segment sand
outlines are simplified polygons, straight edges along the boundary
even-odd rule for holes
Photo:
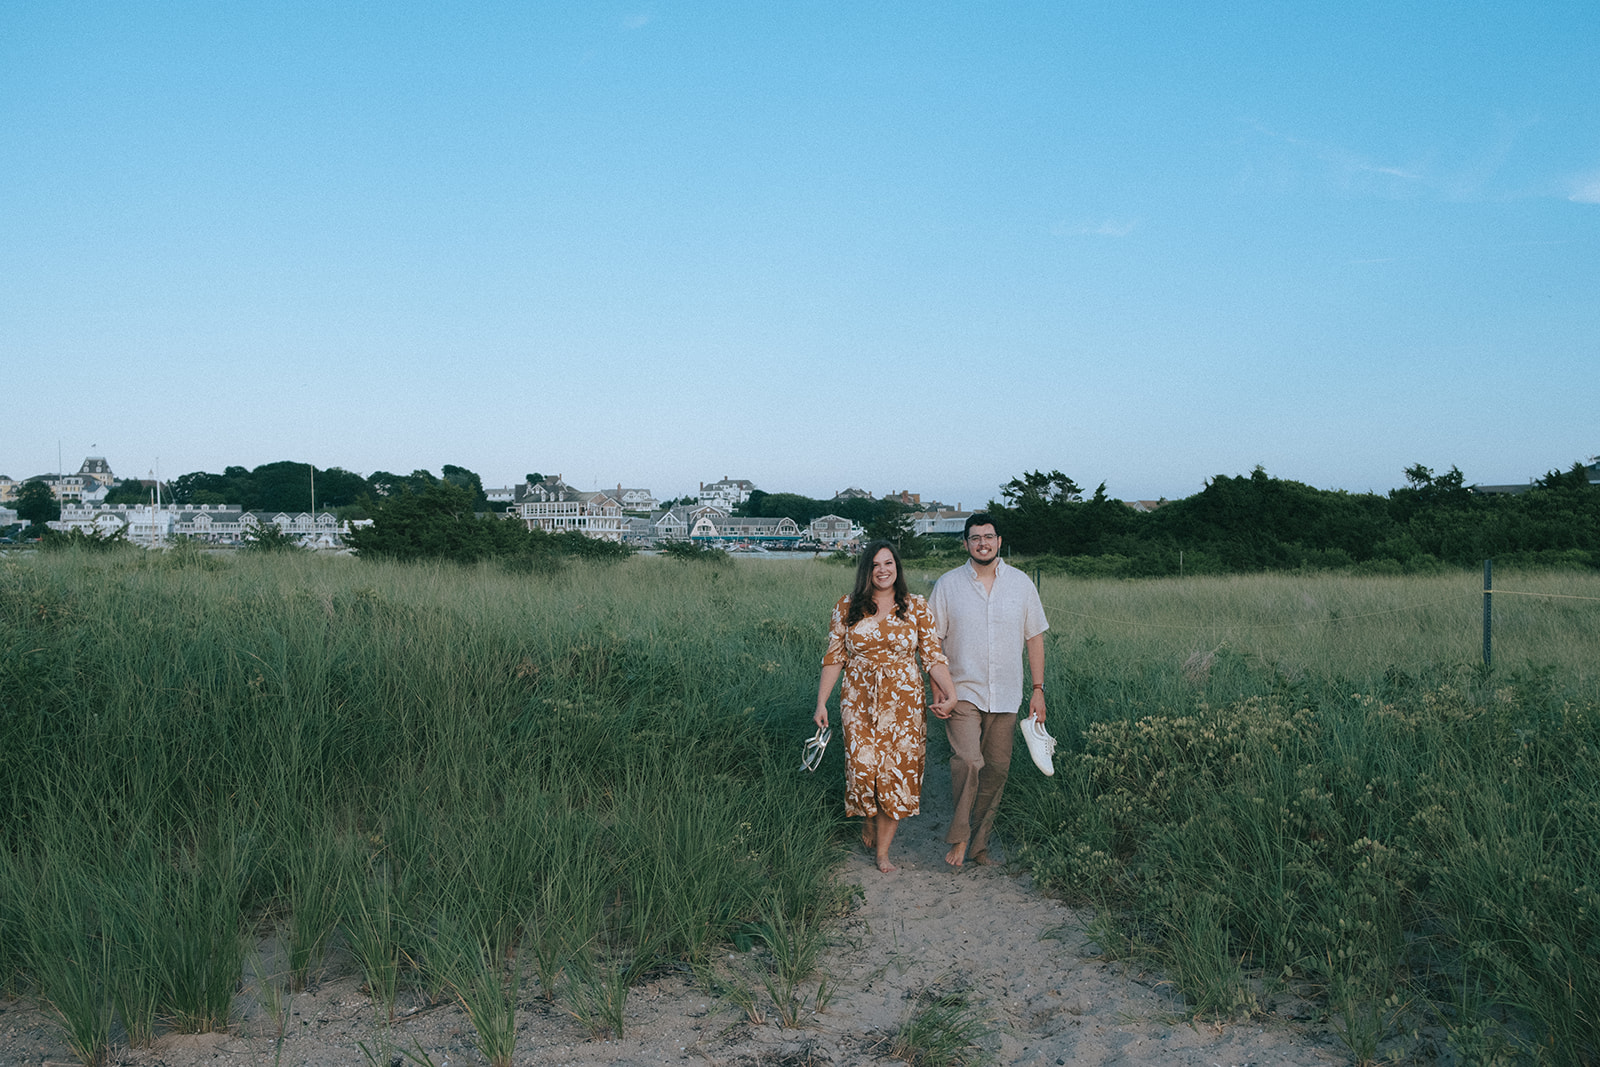
[[[943,861],[942,820],[950,802],[946,768],[931,762],[922,815],[904,821],[893,847],[898,871],[883,875],[859,848],[844,864],[838,877],[861,891],[820,964],[833,994],[821,1012],[808,1007],[793,1027],[781,1026],[757,983],[760,1022],[728,998],[709,997],[688,974],[671,971],[647,977],[628,997],[624,1037],[596,1037],[560,1000],[548,1005],[535,991],[521,1005],[515,1063],[532,1065],[684,1064],[738,1067],[889,1063],[892,1037],[927,994],[964,991],[986,1024],[978,1045],[992,1063],[1010,1065],[1308,1065],[1349,1063],[1349,1055],[1316,1006],[1289,996],[1266,1001],[1261,1016],[1221,1023],[1189,1021],[1170,983],[1135,964],[1105,960],[1083,931],[1090,916],[1037,892],[1026,875],[1002,866],[950,868]],[[228,1033],[165,1035],[149,1050],[114,1046],[110,1062],[145,1067],[227,1067],[234,1064],[327,1067],[368,1064],[365,1045],[380,1067],[411,1064],[405,1052],[441,1067],[485,1064],[466,1014],[454,1003],[427,1004],[402,996],[399,1021],[383,1029],[351,968],[335,954],[328,971],[305,992],[286,997],[282,1035],[253,978],[243,984]],[[58,1028],[31,1001],[0,1000],[0,1066],[75,1064]],[[733,953],[723,965],[728,973],[760,974],[759,955]],[[1019,760],[1013,774],[1038,773]]]

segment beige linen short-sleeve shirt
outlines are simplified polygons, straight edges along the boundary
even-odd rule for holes
[[[929,598],[937,631],[955,683],[957,699],[968,701],[986,712],[1015,713],[1021,708],[1024,694],[1023,661],[1026,641],[1049,628],[1036,588],[1025,574],[999,558],[992,590],[985,590],[970,561],[940,576]]]

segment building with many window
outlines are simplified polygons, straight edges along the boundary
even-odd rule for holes
[[[308,547],[338,547],[344,529],[334,512],[244,512],[240,505],[210,504],[195,505],[105,504],[63,504],[61,518],[48,526],[64,533],[77,529],[88,535],[106,537],[122,532],[132,543],[147,545],[181,537],[218,545],[238,545],[253,531],[271,524]]]
[[[50,488],[55,499],[60,502],[99,502],[105,499],[116,480],[104,457],[87,457],[76,474],[41,474],[17,481],[0,474],[0,503],[13,501],[24,483],[37,480],[45,482]]]
[[[507,509],[507,516],[521,521],[530,529],[539,528],[551,533],[574,531],[599,540],[623,541],[626,527],[621,504],[608,493],[579,491],[566,484],[559,474],[546,477],[536,485],[526,483],[517,487],[513,501]]]
[[[648,488],[624,488],[619,483],[613,496],[625,511],[649,513],[655,511],[661,503]]]
[[[697,499],[700,504],[717,506],[729,511],[748,500],[755,487],[751,481],[744,479],[731,479],[725,476],[721,480],[711,483],[700,483]]]
[[[864,536],[865,530],[846,518],[833,514],[827,514],[813,519],[806,529],[806,538],[825,547],[836,547],[852,545]]]
[[[802,532],[794,520],[787,517],[776,518],[764,517],[735,517],[712,512],[708,509],[706,514],[701,515],[690,528],[688,536],[691,541],[746,542],[754,544],[791,545],[799,541]]]
[[[965,522],[972,512],[958,509],[939,509],[912,513],[907,516],[911,523],[913,532],[918,535],[950,535],[961,536],[964,532]]]

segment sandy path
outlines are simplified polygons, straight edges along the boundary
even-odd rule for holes
[[[983,1045],[998,1064],[1151,1065],[1326,1065],[1349,1060],[1343,1047],[1323,1026],[1311,1032],[1284,1017],[1216,1027],[1184,1023],[1181,1005],[1158,975],[1100,959],[1081,929],[1084,915],[1035,891],[1026,875],[1014,876],[1001,867],[947,867],[943,835],[950,794],[945,749],[931,745],[923,815],[907,820],[896,837],[894,859],[901,869],[881,876],[864,850],[850,857],[842,876],[862,884],[866,899],[848,921],[826,966],[840,983],[839,1001],[814,1023],[819,1042],[844,1052],[865,1033],[891,1034],[904,1021],[922,990],[967,990],[970,1001],[982,1005],[993,1027]],[[1020,743],[1012,774],[1035,774]],[[835,1054],[835,1062],[859,1062],[847,1054]],[[991,844],[991,853],[1003,858],[1003,847]]]
[[[1348,1062],[1346,1050],[1324,1025],[1296,1024],[1289,1014],[1311,1014],[1303,1003],[1289,1002],[1267,1018],[1217,1027],[1185,1023],[1167,984],[1135,967],[1100,960],[1080,929],[1080,914],[1032,890],[1029,880],[998,867],[951,869],[943,862],[942,822],[949,807],[949,785],[940,735],[932,747],[923,815],[906,821],[894,842],[898,872],[882,876],[864,851],[855,851],[839,874],[864,890],[821,965],[836,992],[823,1012],[807,1012],[795,1029],[778,1026],[769,1010],[758,1025],[730,1001],[707,996],[683,975],[667,974],[639,985],[629,995],[624,1038],[597,1039],[561,1005],[530,997],[520,1012],[516,1064],[702,1064],[730,1067],[888,1062],[889,1041],[926,991],[966,991],[989,1025],[981,1044],[997,1064],[1052,1065],[1325,1065]],[[152,1050],[113,1049],[113,1062],[144,1067],[226,1067],[230,1065],[363,1065],[362,1042],[388,1067],[402,1049],[422,1052],[437,1067],[483,1063],[465,1015],[455,1005],[416,1006],[387,1033],[375,1024],[372,1008],[347,968],[335,960],[331,977],[287,1002],[284,1036],[249,980],[237,1001],[237,1023],[228,1034],[162,1037]],[[27,1001],[0,1001],[0,1066],[67,1065],[75,1062],[54,1027]],[[1036,773],[1020,751],[1013,774]],[[755,960],[741,956],[729,964],[749,968]]]

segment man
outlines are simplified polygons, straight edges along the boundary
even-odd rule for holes
[[[969,561],[941,576],[928,599],[956,688],[957,704],[943,714],[951,751],[951,772],[954,815],[946,835],[948,864],[959,868],[967,859],[988,866],[987,843],[1009,769],[1018,712],[1023,698],[1022,660],[1025,651],[1031,679],[1028,713],[1041,723],[1045,720],[1043,635],[1048,626],[1036,589],[1026,575],[999,558],[1001,541],[989,512],[977,512],[968,517],[963,532]]]

